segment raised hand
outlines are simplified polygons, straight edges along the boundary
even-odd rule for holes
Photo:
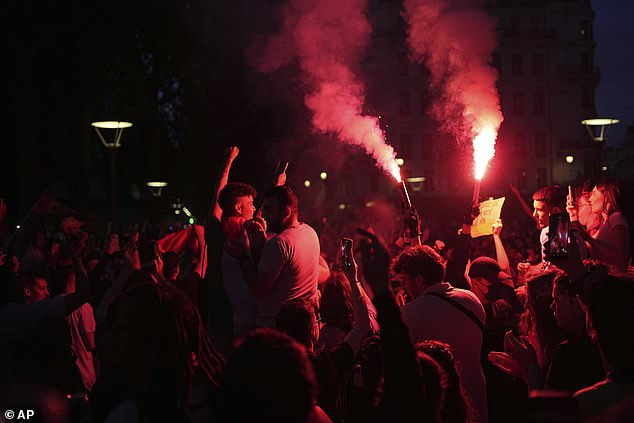
[[[508,354],[504,352],[494,352],[489,352],[488,358],[490,362],[504,372],[519,379],[526,380],[526,372],[525,368]]]
[[[525,368],[532,366],[537,365],[537,355],[532,345],[527,338],[522,336],[518,339],[513,333],[512,331],[508,331],[505,336],[504,341],[504,347],[507,354]]]
[[[236,146],[230,146],[225,148],[224,152],[225,156],[225,161],[229,163],[232,163],[238,155],[239,153],[239,148]]]
[[[471,204],[467,210],[464,216],[464,221],[462,222],[466,225],[472,225],[474,220],[480,215],[480,208],[479,203],[475,202],[476,203]]]
[[[384,243],[379,239],[377,235],[370,230],[358,227],[357,232],[364,237],[360,243],[360,250],[362,259],[364,278],[370,285],[375,294],[382,292],[388,291],[388,275],[390,263],[390,256]]]
[[[404,225],[408,228],[410,232],[410,236],[414,237],[419,235],[420,229],[420,220],[416,208],[412,206],[412,207],[405,209],[404,214]]]
[[[571,222],[574,222],[578,220],[578,205],[574,203],[572,198],[569,193],[566,198],[566,209],[570,217]]]
[[[501,219],[497,219],[496,222],[493,223],[492,227],[492,231],[494,236],[500,236],[503,228],[503,224]]]
[[[520,197],[521,197],[521,195],[518,188],[514,184],[510,184],[509,187],[511,191],[515,196]]]

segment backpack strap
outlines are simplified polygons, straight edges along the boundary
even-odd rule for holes
[[[449,298],[439,293],[433,292],[430,292],[423,295],[433,296],[442,299],[454,307],[459,310],[464,314],[478,326],[484,335],[484,325],[473,312],[469,310],[461,304],[456,301]]]

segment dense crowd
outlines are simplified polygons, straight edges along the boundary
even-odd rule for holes
[[[465,205],[464,219],[453,226],[429,222],[412,207],[404,207],[397,238],[386,241],[366,222],[324,220],[312,226],[300,220],[298,200],[282,172],[261,196],[250,184],[229,181],[229,173],[239,149],[229,147],[212,194],[211,207],[204,224],[171,231],[146,225],[117,233],[108,227],[88,232],[78,216],[63,216],[57,230],[30,225],[16,235],[3,230],[0,257],[0,410],[34,409],[40,421],[115,422],[523,422],[629,422],[634,400],[634,322],[630,311],[634,296],[631,261],[632,219],[623,185],[617,180],[602,180],[563,190],[558,186],[541,187],[527,205],[515,188],[514,192],[526,215],[493,223],[490,235],[472,239],[471,229],[480,212],[478,203]],[[8,208],[0,199],[0,225]]]

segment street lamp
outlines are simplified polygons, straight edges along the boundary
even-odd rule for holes
[[[132,123],[123,121],[99,121],[91,123],[104,146],[109,151],[110,161],[110,176],[111,212],[111,217],[114,222],[116,220],[117,204],[116,179],[116,151],[121,145],[122,130],[133,126]],[[114,135],[111,140],[106,137],[106,134]]]
[[[571,164],[574,162],[574,156],[570,155],[567,155],[565,158],[566,163]]]
[[[162,193],[163,188],[167,186],[169,184],[167,182],[161,181],[150,181],[146,183],[146,185],[153,197],[159,197],[163,194]]]
[[[589,135],[595,142],[597,152],[596,153],[596,161],[593,166],[595,174],[593,176],[598,177],[598,167],[601,160],[604,143],[607,141],[607,137],[610,126],[620,123],[619,119],[607,118],[593,118],[591,119],[586,119],[581,121],[581,124],[585,126]]]
[[[617,124],[620,122],[618,119],[606,118],[595,118],[591,119],[582,120],[581,124],[585,126],[590,136],[594,141],[601,142],[607,141],[607,136],[610,126]]]
[[[322,171],[319,176],[320,176],[320,179],[325,181],[326,180],[328,176],[327,172],[323,171]]]

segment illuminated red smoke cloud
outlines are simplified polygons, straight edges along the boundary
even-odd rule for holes
[[[495,29],[495,20],[487,14],[484,8],[485,0],[404,0],[404,10],[403,15],[408,27],[408,43],[413,60],[427,65],[431,73],[431,85],[443,94],[433,103],[432,115],[459,140],[474,139],[474,154],[476,161],[486,159],[485,166],[489,159],[493,157],[495,139],[503,117],[500,109],[499,96],[496,88],[497,72],[490,64],[492,52],[496,46]],[[476,178],[484,172],[484,166],[476,170]]]
[[[270,37],[256,58],[251,53],[251,61],[260,72],[271,72],[297,58],[305,80],[310,88],[304,104],[313,112],[312,121],[315,128],[322,132],[336,133],[341,141],[361,146],[373,156],[379,166],[399,180],[400,176],[393,148],[386,144],[377,117],[363,116],[364,87],[352,70],[357,64],[367,45],[372,28],[366,16],[367,0],[289,0],[283,10],[283,22],[280,32]]]

